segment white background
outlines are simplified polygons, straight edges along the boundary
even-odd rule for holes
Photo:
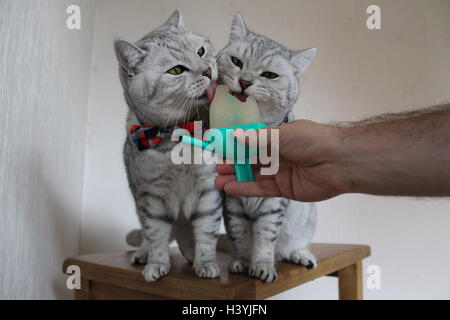
[[[88,1],[83,1],[85,30],[72,32],[65,28],[67,5],[80,1],[15,1],[0,1],[0,299],[67,298],[72,295],[65,288],[65,277],[62,273],[63,258],[79,253],[86,123],[89,77],[92,46],[92,33],[95,4]]]
[[[0,276],[9,275],[0,294],[7,297],[64,297],[62,282],[51,285],[63,257],[77,252],[76,242],[81,231],[80,253],[128,250],[124,240],[127,232],[138,225],[127,183],[121,155],[125,131],[125,117],[127,108],[122,96],[112,44],[114,36],[135,41],[166,20],[175,8],[181,8],[186,24],[196,32],[209,36],[218,49],[226,44],[233,12],[240,11],[250,28],[294,49],[317,47],[318,53],[310,68],[301,77],[302,95],[294,110],[297,117],[322,122],[362,119],[367,116],[413,109],[450,101],[450,1],[303,1],[295,0],[273,1],[264,0],[230,1],[108,1],[98,0],[95,9],[92,1],[82,3],[83,28],[76,36],[49,23],[58,23],[64,5],[52,6],[52,10],[35,15],[35,24],[52,30],[30,30],[37,47],[44,47],[58,34],[71,34],[58,40],[58,50],[51,53],[57,60],[52,62],[71,76],[70,88],[77,96],[68,98],[63,75],[51,71],[45,91],[35,92],[39,64],[7,69],[22,88],[14,87],[11,77],[7,78],[9,91],[2,91],[1,136],[1,218],[7,232],[0,232],[1,247],[13,260],[0,260]],[[364,290],[367,299],[385,299],[450,298],[450,234],[450,204],[449,200],[415,199],[346,195],[318,204],[319,216],[315,242],[362,243],[372,246],[372,256],[364,262],[364,268],[373,263],[381,267],[381,290]],[[274,298],[287,299],[337,298],[337,281],[333,278],[322,278]],[[369,4],[379,4],[382,11],[382,30],[370,31],[365,28],[366,9]],[[12,26],[8,31],[12,47],[6,51],[0,46],[1,58],[17,59],[14,49],[29,53],[30,48],[14,37],[19,31]],[[37,265],[41,266],[33,284],[24,292],[25,282],[18,279]],[[7,130],[4,125],[24,124],[28,134]],[[41,169],[38,173],[26,171],[40,158]],[[38,226],[32,233],[25,229],[23,220]],[[64,128],[67,136],[65,140],[60,137],[54,123]],[[39,102],[39,113],[34,109],[28,111],[35,100]],[[89,69],[88,64],[91,36],[93,49]],[[44,258],[40,265],[38,257],[30,260],[29,255]],[[51,193],[44,182],[51,181]],[[27,153],[31,147],[36,153],[32,156]],[[34,62],[47,61],[33,56]],[[5,80],[5,74],[0,71],[0,80]],[[58,251],[60,244],[71,243]],[[9,119],[3,118],[5,106]],[[25,188],[17,187],[18,176],[20,182]],[[82,224],[77,227],[81,211]],[[4,105],[4,96],[10,104]]]

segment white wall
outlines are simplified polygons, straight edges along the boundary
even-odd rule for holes
[[[82,1],[82,31],[70,31],[66,29],[66,7],[70,4],[81,4],[74,0],[55,1],[1,0],[0,5],[0,299],[40,299],[67,298],[71,295],[65,288],[66,277],[62,273],[62,263],[65,257],[79,253],[79,248],[87,103],[92,39],[94,2]]]
[[[232,13],[240,11],[251,29],[277,40],[294,49],[316,46],[319,50],[317,57],[302,78],[302,96],[295,109],[297,117],[323,122],[360,119],[368,115],[412,109],[450,100],[450,40],[450,1],[312,1],[227,0],[219,1],[155,1],[135,0],[131,1],[99,1],[96,19],[89,104],[82,237],[82,252],[122,250],[126,248],[124,237],[128,230],[138,225],[127,184],[121,156],[126,109],[118,79],[116,63],[112,47],[113,37],[118,36],[134,41],[164,21],[176,7],[182,10],[186,24],[196,31],[210,36],[218,48],[226,45]],[[324,242],[365,243],[371,245],[373,253],[364,263],[380,265],[382,273],[382,290],[364,291],[368,299],[415,298],[450,298],[450,234],[450,203],[445,200],[425,200],[354,195],[346,195],[319,204],[319,221],[315,241]],[[276,298],[300,299],[337,297],[336,279],[324,278],[282,294]],[[370,31],[365,28],[365,9],[370,4],[380,4],[382,11],[382,31]]]

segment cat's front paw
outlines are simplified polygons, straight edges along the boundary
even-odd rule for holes
[[[215,262],[207,262],[203,263],[195,263],[194,266],[194,270],[196,275],[201,278],[214,278],[218,277],[220,273],[220,269],[217,263]]]
[[[155,281],[168,274],[168,273],[170,269],[170,265],[168,264],[156,263],[148,263],[145,267],[142,272],[142,274],[147,282],[151,282]]]
[[[259,279],[267,283],[275,281],[277,278],[277,273],[273,262],[260,262],[258,263],[252,263],[249,268],[248,273],[251,276]]]
[[[243,273],[247,272],[248,268],[248,263],[246,260],[237,258],[233,258],[230,262],[228,268],[231,273]]]
[[[147,263],[148,255],[148,250],[139,250],[139,249],[133,253],[131,257],[131,263],[134,264],[145,264]]]
[[[308,250],[297,250],[290,253],[290,261],[296,264],[302,265],[309,269],[313,269],[316,268],[318,263],[316,257]]]

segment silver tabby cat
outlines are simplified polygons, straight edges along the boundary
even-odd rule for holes
[[[171,239],[175,238],[183,254],[193,265],[195,273],[198,277],[213,278],[219,276],[219,270],[216,260],[216,247],[222,212],[223,196],[214,188],[215,168],[210,165],[174,165],[171,160],[171,151],[177,143],[168,139],[164,140],[155,148],[139,151],[128,136],[124,145],[123,153],[130,188],[135,199],[136,209],[142,229],[138,234],[142,236],[142,244],[132,257],[132,263],[147,264],[142,273],[147,281],[154,281],[167,274],[170,268],[169,245]],[[127,132],[131,124],[136,124],[139,118],[152,125],[160,127],[172,126],[192,120],[210,105],[205,92],[217,78],[218,74],[213,49],[208,39],[193,33],[184,26],[180,12],[175,11],[165,24],[157,28],[135,44],[122,40],[115,40],[115,50],[119,65],[120,78],[129,110],[127,121]]]
[[[316,226],[316,213],[314,204],[296,202],[281,198],[257,198],[236,197],[226,196],[224,214],[226,230],[233,245],[233,257],[229,267],[230,271],[236,273],[248,272],[249,275],[267,282],[275,281],[277,276],[274,264],[276,260],[285,260],[312,268],[317,266],[316,258],[307,250]],[[249,31],[240,15],[236,14],[233,19],[230,40],[227,46],[220,51],[217,59],[220,80],[230,87],[232,91],[249,96],[254,96],[260,109],[262,120],[270,126],[280,125],[286,118],[292,119],[292,109],[299,95],[299,88],[297,73],[304,71],[316,53],[316,48],[300,51],[292,51],[265,37]]]

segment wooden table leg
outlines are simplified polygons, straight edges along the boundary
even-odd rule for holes
[[[363,300],[363,288],[362,281],[363,283],[362,274],[362,260],[352,265],[346,267],[342,269],[337,272],[339,284],[339,300]]]
[[[89,280],[82,277],[81,278],[81,288],[79,289],[75,289],[75,300],[89,300],[90,298],[90,282]]]

